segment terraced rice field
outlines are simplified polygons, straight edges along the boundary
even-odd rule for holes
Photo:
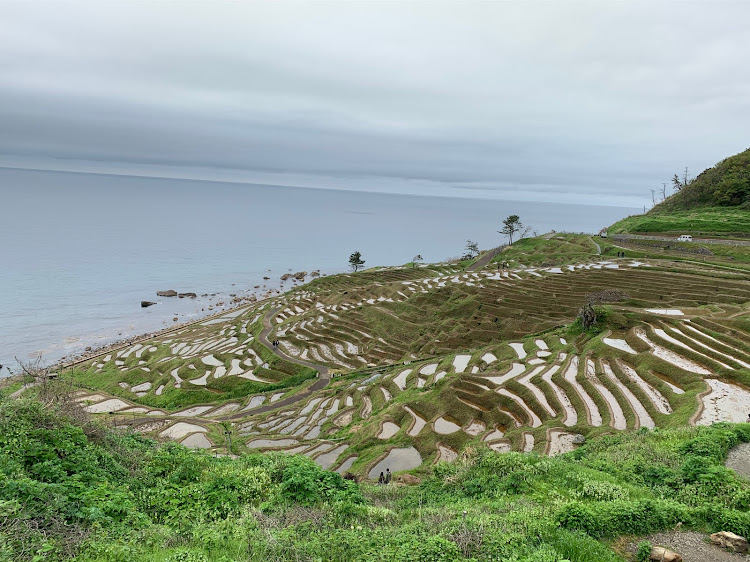
[[[659,261],[645,263],[621,260],[527,269],[464,271],[451,264],[414,268],[396,268],[320,278],[281,296],[90,361],[75,375],[81,389],[77,398],[92,413],[114,412],[117,423],[192,446],[226,452],[228,430],[235,451],[279,451],[309,456],[327,469],[377,477],[382,470],[411,470],[438,461],[454,461],[466,446],[489,447],[498,451],[531,451],[553,455],[568,452],[584,439],[598,434],[684,424],[748,419],[750,399],[750,276],[701,266]],[[602,333],[585,333],[572,324],[587,295],[613,287],[628,294],[627,300],[612,304]]]

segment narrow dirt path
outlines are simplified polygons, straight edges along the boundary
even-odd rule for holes
[[[590,236],[589,235],[589,240],[593,243],[596,248],[596,255],[601,255],[601,248],[599,244]]]
[[[279,401],[247,411],[238,412],[225,416],[214,418],[223,421],[229,421],[263,413],[297,403],[307,398],[313,393],[325,388],[330,380],[330,374],[329,369],[325,366],[312,363],[289,356],[285,354],[278,348],[274,348],[268,338],[273,328],[272,320],[281,307],[280,306],[268,311],[263,318],[263,325],[264,327],[259,336],[260,342],[269,349],[277,356],[286,361],[314,369],[319,375],[316,381],[304,390]]]
[[[285,354],[278,348],[274,348],[268,338],[273,328],[272,320],[281,307],[279,306],[267,312],[263,319],[263,323],[264,327],[259,336],[261,343],[271,350],[274,354],[284,360],[314,369],[323,377],[329,376],[329,369],[325,366],[313,363],[292,357]]]
[[[484,268],[495,257],[506,247],[504,246],[498,246],[498,247],[485,251],[479,259],[473,264],[468,267],[466,271],[473,271]]]

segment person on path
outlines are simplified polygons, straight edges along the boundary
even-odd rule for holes
[[[381,470],[378,481],[378,485],[382,485],[385,483],[385,479],[384,474]]]
[[[386,469],[385,484],[390,484],[392,476],[389,468]]]

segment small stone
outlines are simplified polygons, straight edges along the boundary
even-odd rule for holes
[[[586,439],[582,434],[576,434],[573,438],[573,444],[575,444],[579,445],[585,443]]]
[[[164,297],[174,297],[178,295],[178,293],[174,290],[168,290],[164,291],[157,291],[157,296]]]
[[[665,548],[656,546],[658,547],[653,547],[650,555],[649,560],[653,561],[662,562],[683,562],[682,556],[675,552]]]
[[[738,553],[744,554],[748,552],[748,541],[743,537],[727,531],[721,531],[710,535],[711,542],[716,545],[723,547]]]
[[[402,474],[397,477],[397,480],[402,483],[408,485],[417,485],[421,483],[421,479],[413,475],[406,473],[408,474]]]

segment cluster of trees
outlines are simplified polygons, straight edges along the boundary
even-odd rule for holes
[[[678,192],[692,183],[696,179],[689,176],[689,170],[686,166],[681,177],[677,174],[674,175],[671,181],[673,191]],[[658,195],[661,195],[661,201],[667,200],[667,182],[663,182],[661,189],[651,189],[652,203],[655,207],[657,200]]]
[[[743,152],[722,160],[713,167],[705,170],[696,177],[690,177],[688,167],[680,174],[675,174],[671,181],[673,193],[671,197],[667,196],[667,183],[663,183],[660,190],[652,189],[652,202],[657,206],[657,200],[661,195],[661,201],[658,205],[658,210],[684,210],[696,207],[723,206],[737,206],[750,207],[750,149]]]

